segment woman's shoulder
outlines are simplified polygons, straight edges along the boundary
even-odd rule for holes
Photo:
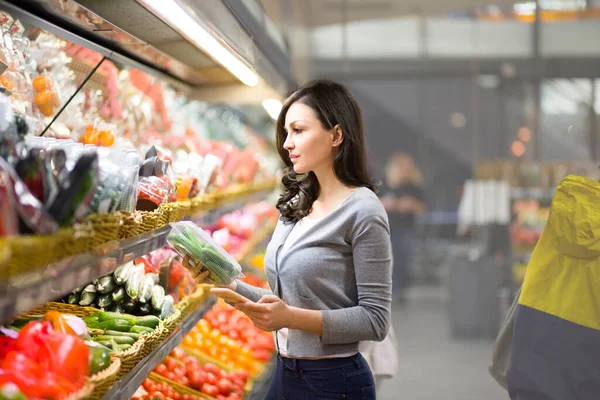
[[[352,212],[359,217],[368,217],[383,216],[387,218],[387,214],[384,207],[379,198],[372,190],[366,187],[360,187],[354,192],[351,200],[349,203],[349,208],[351,208]]]

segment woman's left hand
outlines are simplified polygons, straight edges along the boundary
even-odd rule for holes
[[[262,297],[257,303],[236,303],[234,307],[245,313],[259,329],[270,332],[275,331],[289,326],[290,316],[292,309],[276,296],[272,295],[268,295]]]

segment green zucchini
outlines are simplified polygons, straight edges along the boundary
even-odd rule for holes
[[[112,344],[111,341],[101,341],[93,339],[98,344],[103,346],[109,349],[113,350]]]
[[[106,293],[108,294],[104,294],[98,297],[97,302],[100,307],[104,308],[110,306],[110,305],[112,302],[112,297],[110,293]]]
[[[99,341],[108,341],[113,340],[118,344],[133,344],[137,340],[131,337],[123,336],[113,336],[104,334],[104,335],[97,336],[95,339]]]
[[[73,304],[78,304],[81,298],[81,297],[80,293],[76,293],[74,294],[70,294],[68,297],[68,299],[67,303],[70,304],[75,305]]]
[[[144,275],[144,267],[140,265],[141,266],[136,266],[132,268],[132,271],[130,275],[126,284],[126,289],[127,293],[131,298],[136,299],[138,296],[138,290],[142,279]]]
[[[96,286],[97,291],[101,294],[106,294],[112,292],[117,286],[116,282],[113,280],[112,276],[108,275],[101,278],[100,278],[98,283]]]
[[[138,309],[139,315],[143,316],[152,314],[152,308],[150,303],[141,303],[138,305]]]
[[[113,302],[109,308],[109,311],[119,313],[121,314],[126,312],[122,304],[115,302]]]
[[[174,300],[172,296],[171,295],[167,295],[164,299],[163,303],[161,307],[160,319],[164,319],[167,318],[174,313],[175,313]]]
[[[120,266],[114,271],[113,276],[116,283],[120,285],[125,283],[126,282],[127,282],[131,272],[131,268],[134,266],[133,262],[129,262]]]
[[[125,293],[125,288],[121,286],[121,287],[116,288],[112,293],[111,295],[114,302],[120,302],[124,300],[126,292]]]
[[[94,301],[96,297],[96,293],[87,291],[83,291],[80,297],[79,305],[84,306],[91,306],[91,305]]]
[[[144,303],[148,302],[151,298],[152,294],[152,289],[155,285],[154,280],[151,274],[146,274],[141,280],[140,285],[138,289],[138,294],[137,299],[140,303]]]
[[[156,316],[150,315],[145,316],[138,317],[137,316],[135,325],[139,326],[143,326],[155,329],[159,324],[160,320]]]
[[[164,302],[165,295],[165,291],[163,287],[159,285],[155,285],[152,289],[151,294],[151,301],[152,305],[155,310],[161,310],[162,303]]]
[[[137,309],[137,304],[135,300],[127,296],[125,299],[124,299],[122,304],[125,311],[126,312],[131,314],[132,313]]]
[[[110,355],[110,351],[103,347],[89,346],[89,375],[93,375],[106,369],[110,365],[111,361]]]
[[[131,344],[120,344],[117,346],[120,351],[124,351],[129,349],[130,347],[131,349]]]

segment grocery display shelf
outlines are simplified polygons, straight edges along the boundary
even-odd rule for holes
[[[5,322],[16,315],[27,311],[41,304],[61,298],[75,288],[85,285],[95,279],[111,272],[122,264],[133,260],[166,245],[166,238],[171,229],[168,225],[131,238],[109,242],[90,251],[65,258],[58,262],[32,269],[15,276],[11,276],[0,281],[0,322]],[[257,201],[264,197],[266,189],[251,192],[247,195],[243,195],[235,200],[222,202],[215,208],[199,212],[188,218],[202,226],[210,225],[222,216],[252,201]]]
[[[190,315],[185,319],[171,335],[139,363],[122,379],[113,385],[109,391],[105,393],[102,399],[106,400],[125,399],[131,398],[134,393],[153,369],[176,347],[181,343],[183,339],[212,307],[217,300],[215,296],[209,295],[207,299]]]

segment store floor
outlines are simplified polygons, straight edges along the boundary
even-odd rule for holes
[[[487,340],[479,341],[458,341],[450,339],[445,304],[445,292],[439,288],[414,288],[409,291],[407,305],[393,308],[393,323],[398,342],[399,362],[399,372],[393,380],[385,380],[378,395],[379,400],[508,400],[508,394],[492,379],[487,370],[491,355],[492,342]]]

